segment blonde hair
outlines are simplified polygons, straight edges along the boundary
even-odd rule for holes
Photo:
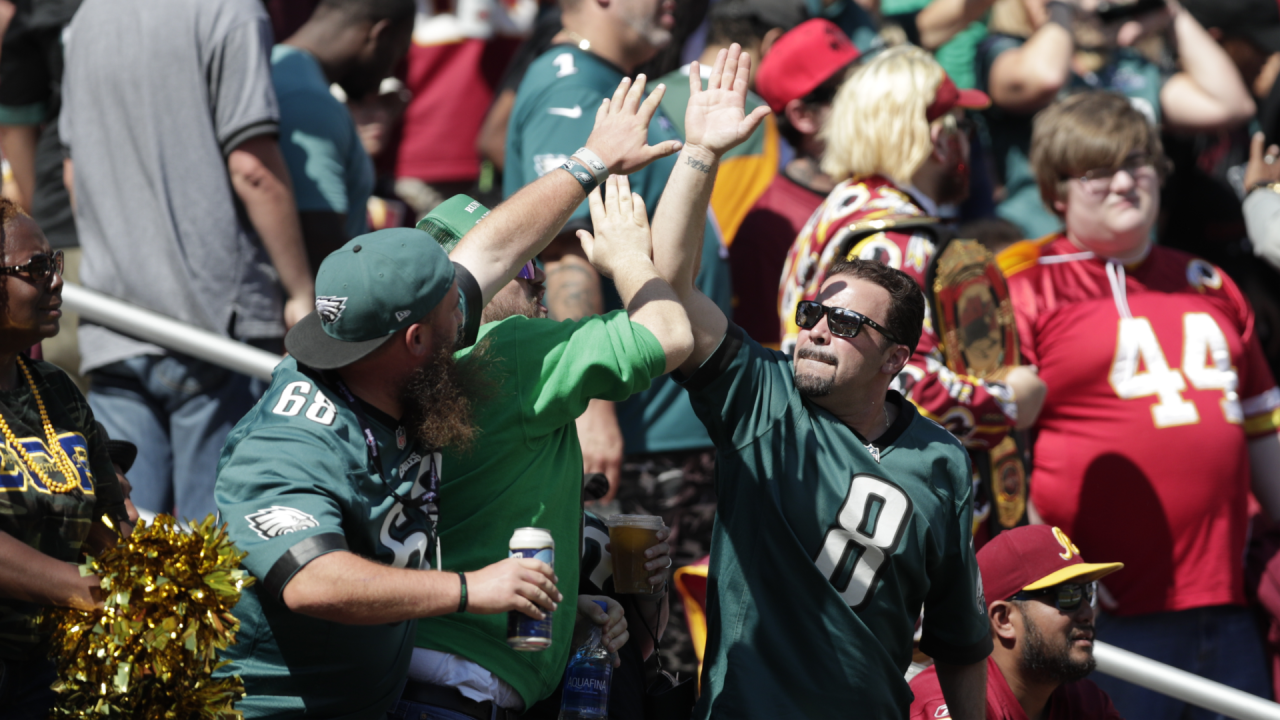
[[[888,49],[858,67],[837,91],[830,116],[820,134],[827,145],[821,168],[836,180],[876,174],[886,176],[899,185],[908,185],[934,148],[925,111],[933,101],[936,91],[944,76],[944,70],[929,53],[915,46],[902,46]]]

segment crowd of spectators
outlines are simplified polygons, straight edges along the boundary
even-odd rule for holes
[[[805,479],[809,460],[746,459],[767,441],[834,446],[822,423],[839,420],[879,466],[911,423],[932,419],[966,449],[972,474],[934,492],[962,503],[924,561],[891,579],[907,608],[955,619],[952,637],[926,614],[916,650],[937,650],[939,665],[914,679],[913,717],[962,717],[983,699],[955,688],[985,677],[988,717],[1201,717],[1189,705],[1107,676],[1088,681],[1093,637],[1270,699],[1280,687],[1280,599],[1266,589],[1280,562],[1280,248],[1280,3],[1250,0],[0,0],[0,281],[0,425],[0,719],[37,717],[54,702],[35,620],[42,605],[95,606],[101,594],[70,565],[114,540],[96,518],[124,527],[160,512],[193,519],[221,511],[258,582],[242,603],[245,639],[227,655],[248,686],[247,717],[329,716],[554,717],[572,636],[597,623],[622,663],[612,717],[653,717],[653,680],[705,668],[702,712],[733,718],[809,712],[837,699],[750,701],[796,669],[749,658],[751,614],[776,605],[749,567],[778,533],[800,544],[843,599],[855,596],[861,564],[905,550],[881,537],[878,519],[848,528],[842,489],[829,519],[820,482],[813,510],[792,505],[796,488],[758,471]],[[60,310],[63,279],[212,333],[286,356],[270,384],[83,319],[72,327]],[[1002,274],[995,311],[948,328],[937,259],[954,238],[974,238]],[[606,519],[617,514],[660,515],[649,596],[620,596],[609,577]],[[870,343],[868,327],[884,337],[882,368],[815,381],[811,365],[840,365],[830,343]],[[552,652],[518,654],[506,647],[505,611],[555,619]],[[503,559],[512,529],[546,527],[558,549],[557,565]],[[898,612],[874,632],[895,678],[907,668]],[[1018,340],[1000,361],[954,358],[1004,325]],[[888,318],[836,306],[866,299],[844,284],[874,283],[892,294]],[[671,572],[711,556],[707,597],[675,585]],[[902,331],[902,287],[929,300],[917,329]],[[985,621],[959,617],[957,597],[973,581]],[[761,368],[793,359],[796,378],[780,384]],[[762,480],[755,495],[724,485],[732,475]],[[793,525],[808,511],[823,525],[816,539]],[[862,547],[830,559],[830,533]],[[904,714],[905,681],[883,692]],[[804,412],[774,398],[790,382]],[[873,400],[848,390],[866,378]]]

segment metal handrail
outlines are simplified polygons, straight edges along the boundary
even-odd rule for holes
[[[1095,641],[1093,654],[1097,664],[1097,671],[1239,720],[1280,720],[1280,705],[1262,698],[1102,642]]]
[[[192,326],[164,315],[131,304],[73,283],[64,283],[62,291],[63,308],[93,322],[140,339],[246,375],[269,381],[274,368],[281,360],[280,356],[268,352]]]

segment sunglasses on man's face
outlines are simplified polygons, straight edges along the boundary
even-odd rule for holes
[[[1048,596],[1048,602],[1060,611],[1069,613],[1074,612],[1079,608],[1082,602],[1087,603],[1092,606],[1096,597],[1097,582],[1085,583],[1064,583],[1046,588],[1030,591],[1021,591],[1008,599],[1021,601]]]
[[[522,268],[516,278],[524,279],[534,283],[536,274],[536,264],[530,259]]]
[[[829,329],[833,335],[846,338],[853,338],[857,336],[864,325],[874,328],[890,341],[897,344],[903,344],[883,327],[862,314],[855,311],[837,307],[829,307],[813,301],[800,301],[796,311],[796,323],[802,329],[813,329],[826,314]]]
[[[32,256],[28,262],[20,265],[0,267],[0,275],[25,275],[35,282],[40,282],[46,279],[52,274],[62,276],[64,268],[64,253],[61,249],[50,253],[39,253]]]

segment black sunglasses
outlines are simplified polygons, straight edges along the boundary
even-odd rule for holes
[[[1079,608],[1082,602],[1092,605],[1096,596],[1096,581],[1085,583],[1064,583],[1046,588],[1030,591],[1021,591],[1008,599],[1023,601],[1047,595],[1051,596],[1051,602],[1059,611],[1068,612],[1074,612]]]
[[[46,279],[52,274],[62,275],[64,268],[64,252],[60,249],[49,254],[41,253],[33,255],[27,263],[21,265],[0,267],[0,275],[26,275],[36,282],[40,282]]]
[[[826,314],[831,332],[838,337],[853,338],[858,335],[863,325],[876,329],[887,339],[894,343],[904,344],[883,327],[862,314],[855,311],[837,307],[829,307],[813,301],[800,301],[796,311],[796,323],[802,329],[812,329]]]

